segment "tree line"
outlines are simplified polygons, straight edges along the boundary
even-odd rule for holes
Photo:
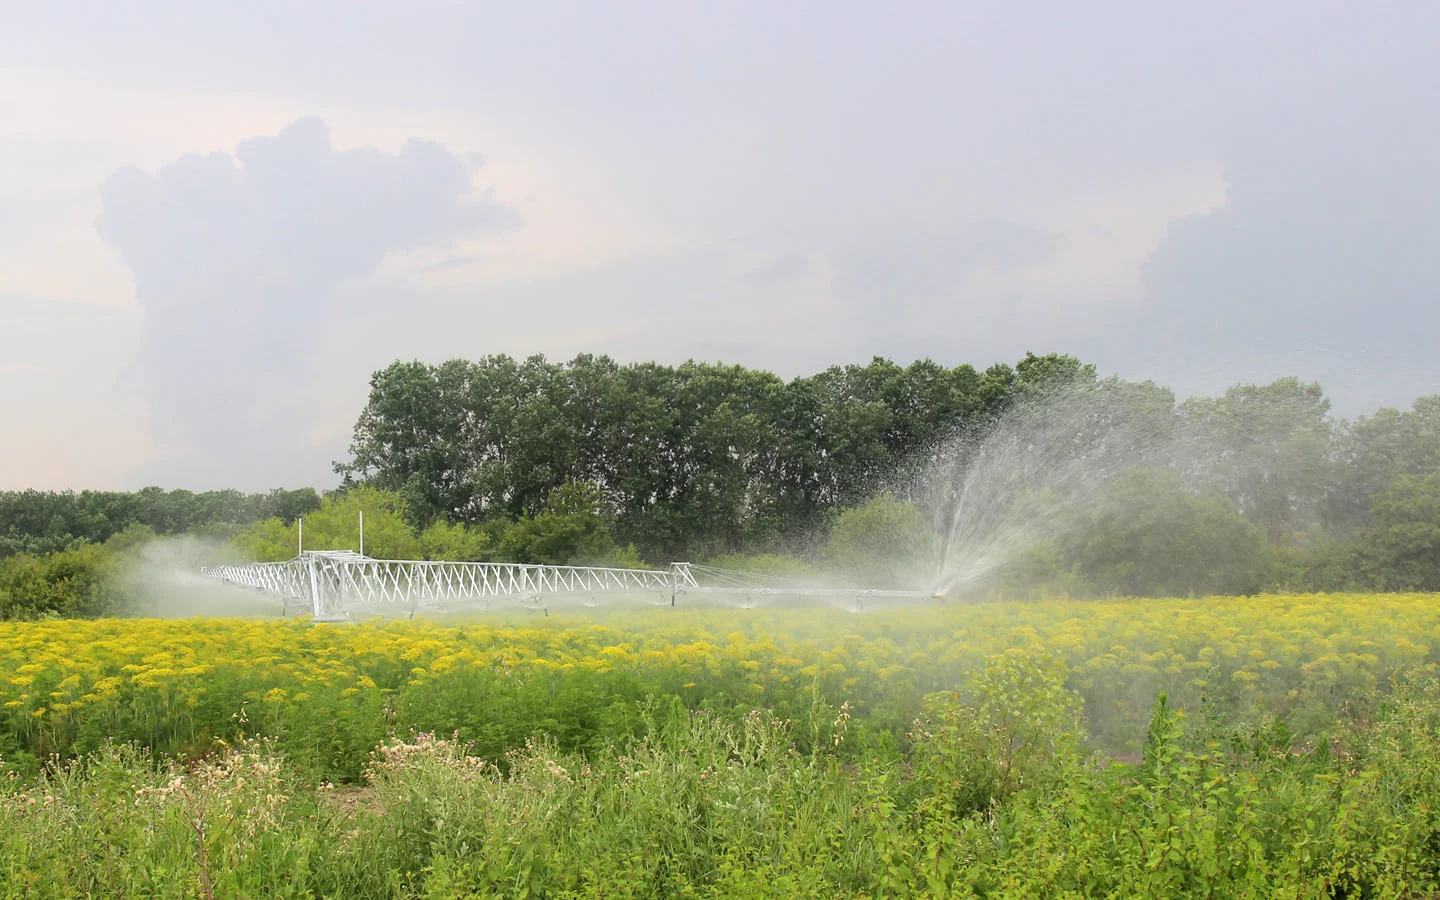
[[[199,492],[148,487],[134,492],[101,491],[49,492],[34,490],[0,492],[0,558],[18,554],[42,555],[84,544],[102,544],[126,529],[139,528],[160,536],[211,533],[226,536],[234,529],[274,517],[289,522],[320,507],[321,497],[313,488],[246,494],[235,490]]]
[[[706,363],[621,365],[606,356],[580,355],[566,363],[498,356],[433,364],[398,362],[373,375],[368,403],[357,421],[349,460],[336,467],[348,483],[362,483],[397,492],[417,528],[436,520],[472,524],[538,514],[552,492],[568,481],[592,484],[621,544],[634,544],[646,558],[690,559],[754,548],[803,553],[839,511],[901,484],[915,463],[960,432],[980,433],[1018,395],[1058,377],[1093,376],[1093,369],[1066,355],[1028,356],[1017,365],[945,367],[927,359],[904,367],[887,360],[840,367],[786,382],[770,372]]]
[[[1289,377],[1180,401],[1164,386],[1103,378],[1074,356],[1029,354],[1015,365],[945,367],[927,359],[904,367],[881,358],[786,381],[768,372],[704,363],[622,365],[606,357],[582,355],[566,362],[498,356],[441,363],[397,362],[374,375],[347,461],[336,466],[347,481],[397,493],[413,526],[492,527],[540,515],[552,493],[573,482],[584,483],[616,543],[658,562],[736,554],[780,555],[896,574],[889,562],[856,563],[868,547],[894,547],[884,528],[899,528],[916,553],[932,553],[958,500],[953,492],[1002,428],[1042,406],[1045,393],[1077,385],[1110,398],[1069,433],[1021,433],[1018,441],[1067,441],[1074,456],[1122,460],[1097,490],[1048,514],[1060,524],[1003,572],[1000,587],[1067,584],[1082,592],[1123,593],[1365,588],[1440,590],[1440,396],[1421,397],[1407,410],[1386,409],[1351,422],[1334,416],[1320,385]],[[854,550],[847,562],[834,556],[839,518],[879,496],[900,500],[914,515],[881,509],[865,525],[853,514],[844,529]],[[1022,506],[1040,492],[1021,482],[1006,503]],[[1117,434],[1144,446],[1126,453],[1104,448]],[[1037,466],[1057,464],[1058,456],[1036,453]]]
[[[358,511],[366,510],[367,553],[389,557],[626,564],[710,561],[800,574],[817,566],[875,586],[927,581],[968,475],[1015,481],[997,489],[1010,515],[1030,504],[1044,524],[1005,567],[977,586],[990,591],[1107,594],[1242,593],[1271,588],[1305,590],[1440,590],[1440,395],[1350,421],[1334,417],[1319,385],[1289,378],[1181,401],[1163,386],[1105,378],[1073,356],[1029,354],[1017,364],[950,368],[926,359],[904,367],[880,358],[785,381],[770,372],[708,363],[622,365],[604,356],[580,355],[567,362],[497,356],[440,363],[397,362],[373,375],[338,489],[323,497],[312,489],[265,493],[163,491],[0,494],[0,576],[0,606],[93,611],[77,598],[86,579],[72,570],[94,546],[134,547],[151,535],[207,534],[229,541],[229,551],[253,559],[285,559],[295,551],[298,516],[306,517],[307,546],[356,547]],[[1112,455],[1125,465],[1096,465],[1095,490],[1058,494],[1041,476],[1065,454],[1100,461],[1108,442],[1144,434],[1143,451]],[[1108,402],[1050,432],[1016,429],[1045,399],[1078,385]],[[987,473],[985,458],[1007,439],[1034,457],[1028,467]],[[69,599],[16,603],[62,581],[73,588]]]

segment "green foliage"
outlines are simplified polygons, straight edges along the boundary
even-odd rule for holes
[[[748,555],[744,554],[726,554],[710,558],[705,565],[736,571],[751,572],[758,574],[803,580],[815,578],[817,571],[814,566],[799,558],[775,554]]]
[[[934,576],[938,540],[919,508],[882,493],[862,506],[842,511],[830,533],[821,555],[827,569],[845,574],[857,584],[865,587],[925,586]]]
[[[1040,356],[1028,351],[1026,357],[1015,366],[1015,381],[1019,394],[1032,394],[1085,383],[1095,383],[1097,376],[1095,366],[1082,363],[1078,358],[1056,353]]]
[[[1138,462],[1178,472],[1184,492],[1171,483],[1112,487],[1098,509],[1093,558],[1079,559],[1081,544],[1045,529],[1024,536],[1023,559],[1003,573],[1010,590],[1194,593],[1253,590],[1264,585],[1366,587],[1383,584],[1375,567],[1358,567],[1357,529],[1370,523],[1370,500],[1402,474],[1422,477],[1440,466],[1440,398],[1421,398],[1410,412],[1385,411],[1351,426],[1332,419],[1320,387],[1290,377],[1176,405],[1172,392],[1154,385],[1098,379],[1094,368],[1064,354],[1029,355],[1015,365],[946,368],[928,360],[904,366],[879,358],[784,382],[765,372],[698,363],[620,365],[606,357],[583,355],[564,363],[494,356],[474,362],[397,363],[372,378],[370,399],[357,424],[345,476],[400,494],[412,527],[462,524],[491,536],[487,545],[463,532],[436,531],[430,542],[474,558],[568,561],[607,556],[600,532],[648,559],[669,560],[774,553],[829,563],[836,559],[822,544],[843,511],[886,493],[912,501],[931,522],[950,521],[961,484],[987,436],[1046,396],[1080,386],[1098,400],[1096,416],[1077,427],[1077,447],[1111,433],[1171,437]],[[603,528],[556,516],[545,505],[569,481],[596,485]],[[1120,496],[1151,505],[1135,510],[1149,528],[1126,525]],[[879,585],[886,573],[857,557],[859,583]],[[1232,513],[1259,528],[1264,541],[1256,551]],[[1162,576],[1157,561],[1174,550],[1181,564]],[[848,522],[831,541],[847,541]],[[899,554],[924,558],[929,547]]]
[[[1123,762],[1084,754],[1076,705],[1053,660],[1016,651],[986,661],[968,677],[964,693],[937,695],[907,745],[906,766],[873,755],[843,763],[849,713],[815,704],[806,713],[827,737],[806,753],[795,750],[805,726],[760,709],[733,716],[693,710],[651,695],[631,706],[641,724],[632,738],[580,755],[540,733],[494,763],[461,741],[418,732],[379,739],[356,787],[304,781],[271,742],[245,738],[189,765],[154,756],[133,745],[106,743],[81,760],[49,767],[26,779],[0,768],[0,862],[6,890],[18,896],[206,896],[759,898],[764,897],[1425,897],[1440,891],[1440,682],[1432,669],[1402,679],[1376,720],[1343,727],[1319,745],[1295,747],[1278,731],[1224,731],[1191,721],[1161,693],[1152,705],[1141,757]]]
[[[699,559],[756,545],[795,551],[809,550],[806,535],[832,510],[861,503],[888,479],[904,480],[907,469],[959,429],[977,429],[1004,403],[1017,378],[1007,365],[982,374],[969,365],[948,369],[926,359],[904,368],[886,360],[831,369],[786,383],[768,372],[692,362],[673,367],[649,363],[622,366],[607,357],[583,355],[563,364],[493,355],[472,363],[456,359],[437,366],[398,362],[373,376],[369,400],[356,425],[349,462],[339,467],[346,476],[403,494],[414,525],[440,519],[471,524],[540,515],[548,496],[570,479],[600,485],[616,541],[635,544],[647,559]],[[1039,378],[1048,356],[1026,365]]]
[[[1133,473],[1111,479],[1101,494],[1042,498],[1071,509],[1036,528],[1024,522],[1005,538],[1019,549],[994,578],[972,582],[977,593],[1043,594],[1244,592],[1263,587],[1304,590],[1434,587],[1436,514],[1425,481],[1440,472],[1440,396],[1419,398],[1409,411],[1385,410],[1353,423],[1334,421],[1319,387],[1289,377],[1179,404],[1163,387],[1105,379],[1073,356],[1029,353],[1015,365],[945,367],[927,359],[903,366],[881,358],[784,381],[767,372],[705,363],[621,365],[604,356],[582,355],[564,363],[494,356],[474,362],[396,363],[372,377],[370,399],[356,426],[342,495],[324,501],[310,488],[247,495],[236,491],[0,492],[0,559],[22,553],[37,562],[88,543],[124,554],[156,537],[192,534],[233,541],[252,559],[293,557],[297,517],[306,516],[306,547],[358,549],[358,511],[367,508],[367,554],[386,557],[567,563],[708,559],[808,576],[769,557],[837,568],[859,585],[925,587],[936,538],[918,522],[950,522],[981,449],[1020,417],[1078,385],[1097,410],[1058,443],[1080,458],[1097,441],[1172,434],[1137,461],[1179,474]],[[71,596],[67,609],[113,609],[115,598],[82,602]],[[1026,474],[1010,494],[1016,510],[1038,500],[1025,493]],[[1240,519],[1260,530],[1247,536]]]
[[[114,556],[100,545],[82,543],[72,549],[36,557],[24,554],[0,560],[0,619],[34,619],[48,617],[86,617],[116,613],[117,597],[113,583]]]
[[[491,535],[482,529],[475,529],[460,523],[436,521],[419,534],[419,544],[422,557],[429,560],[467,561],[490,561],[495,553]]]
[[[1334,443],[1335,468],[1326,497],[1327,524],[1342,535],[1367,524],[1373,499],[1402,476],[1422,476],[1440,472],[1440,395],[1417,398],[1409,412],[1383,408],[1374,415],[1338,429]]]
[[[1374,725],[1375,741],[1368,735],[1369,725],[1334,735],[1334,743],[1296,749],[1280,735],[1255,734],[1245,740],[1254,750],[1233,750],[1214,741],[1202,742],[1162,694],[1154,706],[1142,762],[1070,773],[1059,790],[1036,796],[1021,796],[997,817],[998,843],[1011,851],[981,870],[994,893],[1010,896],[1043,893],[1079,896],[1277,896],[1372,897],[1429,896],[1440,886],[1433,848],[1440,834],[1432,811],[1435,796],[1433,727],[1439,706],[1432,677],[1400,686],[1395,700]]]
[[[1440,590],[1440,472],[1422,476],[1403,475],[1377,496],[1372,504],[1370,518],[1372,524],[1361,531],[1359,548],[1362,564],[1377,584],[1387,590]]]
[[[150,526],[139,523],[133,523],[124,529],[111,536],[104,544],[105,549],[111,553],[122,554],[132,554],[141,550],[147,545],[157,540],[159,536]]]
[[[535,516],[524,515],[501,533],[499,547],[504,559],[525,563],[560,564],[596,564],[614,561],[618,549],[609,532],[607,519],[600,513],[601,493],[596,486],[582,482],[567,481],[548,497],[544,508]]]
[[[1225,498],[1216,495],[1196,496],[1185,490],[1179,476],[1166,470],[1136,469],[1109,481],[1091,504],[1075,512],[1079,523],[1071,527],[1063,554],[1070,566],[1100,592],[1133,596],[1169,596],[1254,593],[1264,586],[1268,547],[1259,531],[1237,513]]]
[[[612,551],[608,557],[602,559],[603,563],[610,566],[624,568],[645,569],[654,568],[640,556],[639,551],[632,542],[623,547],[619,547]]]
[[[234,537],[232,543],[247,559],[257,561],[280,561],[294,557],[299,550],[297,530],[293,527],[287,527],[284,522],[277,518],[271,518],[255,524],[243,530]]]
[[[318,510],[303,517],[304,548],[310,550],[360,550],[360,512],[364,513],[364,553],[376,559],[414,559],[420,556],[421,544],[406,522],[404,503],[398,495],[366,486],[356,486],[337,496],[324,498]],[[282,519],[272,518],[248,527],[234,537],[233,544],[251,559],[258,561],[279,561],[293,558],[297,553],[302,525],[297,521],[287,525]]]
[[[1194,398],[1181,405],[1183,438],[1195,459],[1209,462],[1201,469],[1208,473],[1197,488],[1218,490],[1228,496],[1244,516],[1261,527],[1272,542],[1288,542],[1318,523],[1326,490],[1334,472],[1331,467],[1332,424],[1328,418],[1329,404],[1318,384],[1302,382],[1295,378],[1281,378],[1268,385],[1242,385],[1231,388],[1220,398]]]
[[[1038,790],[1051,783],[1078,759],[1082,734],[1080,697],[1066,686],[1064,666],[1050,655],[1017,649],[988,659],[965,692],[944,692],[927,697],[926,716],[915,725],[914,771],[929,814],[955,818],[990,811],[1014,793],[1023,789]]]
[[[96,896],[199,897],[303,896],[316,882],[307,869],[319,863],[315,797],[296,783],[272,747],[249,742],[192,767],[154,758],[130,745],[107,745],[85,761],[48,770],[29,789],[7,796],[0,787],[0,854],[6,874],[0,885],[9,896],[46,897]]]
[[[81,541],[100,544],[131,527],[144,527],[161,536],[202,531],[208,528],[242,526],[276,515],[287,522],[318,507],[321,500],[312,488],[289,491],[278,489],[265,494],[245,494],[231,490],[196,493],[182,490],[166,491],[154,486],[132,493],[83,491],[79,493],[29,491],[0,493],[0,558],[22,552],[38,555],[68,548]]]

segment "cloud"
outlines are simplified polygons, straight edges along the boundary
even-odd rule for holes
[[[1014,270],[1045,263],[1054,257],[1060,245],[1059,237],[1025,225],[1006,220],[981,221],[948,233],[895,241],[874,242],[830,254],[837,301],[848,307],[855,324],[886,350],[893,338],[929,338],[938,327],[957,324],[967,319],[967,311],[960,308],[955,296],[968,276],[983,269]]]
[[[1144,276],[1148,305],[1162,334],[1178,344],[1200,350],[1255,351],[1278,345],[1311,346],[1332,350],[1380,348],[1418,362],[1430,357],[1440,316],[1440,231],[1431,220],[1434,199],[1440,196],[1440,167],[1390,169],[1380,154],[1358,170],[1320,149],[1303,169],[1287,168],[1281,160],[1243,159],[1231,190],[1232,201],[1220,210],[1179,222],[1145,265]]]
[[[693,6],[660,22],[647,10],[424,3],[359,18],[333,1],[297,8],[279,29],[241,6],[176,17],[168,1],[137,17],[129,4],[67,13],[65,4],[31,4],[23,27],[0,32],[0,290],[88,305],[0,312],[0,389],[34,435],[62,412],[80,422],[102,409],[119,425],[75,430],[75,469],[60,484],[87,485],[124,439],[157,456],[136,483],[266,487],[283,477],[323,485],[364,400],[367,374],[395,358],[603,350],[628,358],[725,358],[795,374],[876,354],[982,364],[1055,348],[1131,377],[1154,378],[1186,394],[1293,372],[1355,395],[1354,411],[1440,389],[1440,370],[1425,344],[1436,328],[1434,117],[1439,4],[1240,3],[1079,5],[1043,0],[978,18],[962,4],[860,5],[817,20],[798,4],[768,6],[764,20]],[[521,233],[487,239],[517,216],[472,189],[483,178],[529,220]],[[0,473],[32,477],[18,457],[0,455]],[[335,138],[315,119],[275,129],[307,110],[322,110]],[[339,451],[316,448],[318,422]],[[59,456],[37,442],[26,461]]]
[[[20,192],[0,190],[0,249],[18,242],[24,232],[24,222],[31,212],[26,206],[25,198]],[[5,161],[4,157],[0,155],[0,161]]]
[[[519,225],[518,215],[472,189],[473,157],[457,156],[439,144],[412,138],[395,154],[368,147],[337,151],[320,119],[306,117],[271,135],[241,141],[234,154],[186,155],[152,174],[130,167],[115,172],[103,185],[99,234],[120,252],[132,271],[144,321],[140,366],[151,433],[173,453],[164,463],[167,481],[230,469],[224,481],[256,488],[277,454],[293,453],[306,426],[311,364],[318,335],[348,311],[331,307],[337,285],[372,274],[386,253],[447,244],[464,237]]]
[[[1416,392],[1440,388],[1440,364],[1434,355],[1434,335],[1440,332],[1440,234],[1433,210],[1440,195],[1440,161],[1431,150],[1438,136],[1432,122],[1414,113],[1435,103],[1433,54],[1406,51],[1402,42],[1388,48],[1340,49],[1298,73],[1307,89],[1278,103],[1261,103],[1238,120],[1222,153],[1229,180],[1228,202],[1214,211],[1177,221],[1143,267],[1144,308],[1130,325],[1152,353],[1170,360],[1238,372],[1268,358],[1293,371],[1297,366],[1354,397],[1351,411],[1362,411],[1378,402],[1403,403]]]
[[[138,409],[117,381],[139,332],[139,317],[133,308],[70,302],[0,290],[0,420],[9,424],[0,454],[0,489],[59,486],[114,487],[125,485],[125,472],[136,467],[147,449],[133,427]],[[79,485],[67,480],[67,473],[82,468],[89,476]]]
[[[742,283],[755,286],[765,286],[794,279],[805,275],[810,269],[809,261],[804,255],[791,254],[778,257],[765,264],[749,270],[742,274],[740,279]]]
[[[446,271],[453,269],[461,269],[487,262],[487,257],[479,254],[468,254],[449,257],[437,262],[424,266],[420,270],[421,274]]]

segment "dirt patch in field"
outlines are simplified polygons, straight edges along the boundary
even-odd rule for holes
[[[348,816],[360,814],[383,814],[384,808],[378,792],[372,787],[360,785],[335,785],[318,790],[316,794],[320,805],[326,809],[336,811]]]

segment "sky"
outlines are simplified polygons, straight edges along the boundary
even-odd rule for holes
[[[1162,383],[1184,397],[1291,375],[1322,383],[1337,415],[1352,418],[1440,391],[1440,119],[1440,3],[1245,2],[765,3],[158,2],[42,4],[0,1],[0,489],[331,487],[374,372],[394,360],[607,353],[622,361],[728,361],[795,376],[875,357],[983,366],[1052,350],[1077,355],[1107,374]]]

